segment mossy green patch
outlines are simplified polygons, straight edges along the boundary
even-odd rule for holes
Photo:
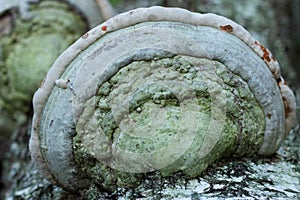
[[[189,177],[194,177],[199,175],[212,163],[224,156],[236,156],[251,155],[257,152],[263,140],[265,125],[264,113],[244,80],[232,73],[222,64],[216,61],[185,56],[176,56],[172,58],[156,59],[148,61],[135,61],[122,68],[100,87],[97,94],[85,104],[85,108],[76,128],[77,134],[74,138],[75,154],[75,159],[85,175],[89,177],[100,177],[103,187],[114,185],[125,187],[134,187],[148,172],[157,171],[163,176],[168,176],[180,172]],[[94,157],[94,162],[88,164],[84,161],[90,156]]]
[[[13,113],[17,110],[27,111],[30,106],[32,95],[41,83],[47,72],[59,54],[84,33],[88,29],[84,21],[78,13],[73,10],[65,3],[53,1],[44,1],[38,4],[35,4],[30,8],[33,18],[26,21],[21,20],[17,13],[12,32],[8,35],[0,38],[1,59],[0,66],[0,80],[1,88],[0,90],[1,106]]]

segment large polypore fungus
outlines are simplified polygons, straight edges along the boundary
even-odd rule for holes
[[[281,76],[278,62],[266,48],[252,37],[243,27],[228,19],[218,15],[193,13],[179,8],[152,7],[136,9],[114,17],[86,33],[60,56],[49,71],[43,84],[34,95],[34,114],[30,147],[32,156],[48,178],[70,190],[87,187],[91,180],[102,187],[111,188],[115,186],[130,187],[136,186],[148,172],[155,171],[165,177],[179,172],[188,177],[198,176],[212,163],[224,156],[248,156],[257,154],[267,156],[276,152],[293,123],[295,116],[295,98]]]

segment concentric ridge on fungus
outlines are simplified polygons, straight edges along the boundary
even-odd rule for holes
[[[213,14],[200,14],[177,8],[152,7],[137,9],[115,16],[86,33],[64,52],[60,56],[49,71],[42,85],[35,94],[33,101],[34,113],[30,145],[31,154],[47,178],[70,190],[88,187],[90,178],[97,184],[110,189],[116,186],[133,187],[137,185],[146,172],[159,171],[164,177],[180,172],[189,177],[197,176],[210,164],[225,156],[244,156],[256,154],[268,156],[276,152],[295,120],[295,97],[280,75],[279,64],[269,50],[253,38],[243,27],[224,17]]]

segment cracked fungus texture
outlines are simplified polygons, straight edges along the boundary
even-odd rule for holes
[[[224,65],[219,62],[206,59],[178,55],[174,57],[133,62],[125,66],[99,87],[97,94],[88,100],[76,126],[77,135],[73,139],[73,148],[75,152],[75,159],[81,170],[80,176],[93,178],[99,184],[107,188],[116,186],[129,187],[137,185],[146,172],[158,170],[164,177],[180,171],[188,177],[195,177],[205,170],[208,165],[224,156],[234,156],[251,155],[257,152],[263,140],[265,121],[263,112],[245,81],[228,70]],[[222,132],[218,133],[213,133],[214,120],[224,120]],[[220,103],[216,99],[217,94],[225,98],[225,104]],[[213,134],[212,138],[209,134]]]

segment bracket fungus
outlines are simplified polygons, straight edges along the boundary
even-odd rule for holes
[[[32,96],[37,89],[49,69],[57,57],[72,43],[85,32],[94,27],[102,21],[100,11],[94,0],[83,1],[79,0],[66,0],[62,1],[54,0],[1,0],[0,11],[0,109],[2,121],[7,121],[11,118],[16,121],[20,121],[20,116],[27,112],[30,108]],[[5,132],[9,128],[9,135],[12,132],[10,127],[4,127],[9,125],[4,123],[0,125],[0,132]],[[24,122],[16,122],[16,124],[23,124]]]
[[[295,97],[281,76],[279,65],[270,52],[257,41],[240,25],[224,17],[213,14],[194,13],[180,8],[149,7],[137,9],[115,16],[89,31],[59,56],[49,71],[42,85],[34,95],[34,113],[30,143],[31,154],[38,166],[48,179],[71,191],[88,187],[91,182],[108,189],[112,189],[116,186],[125,187],[135,187],[150,172],[155,172],[163,176],[170,176],[179,173],[189,178],[198,176],[211,164],[223,157],[236,157],[260,155],[268,156],[276,152],[295,121]]]

